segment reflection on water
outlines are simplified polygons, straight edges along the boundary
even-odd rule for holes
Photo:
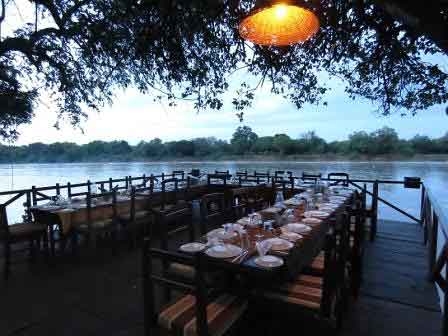
[[[64,184],[68,182],[75,183],[84,182],[88,180],[104,180],[110,177],[117,178],[123,177],[128,175],[137,176],[144,174],[158,174],[175,170],[183,170],[188,171],[193,168],[197,168],[204,172],[213,172],[217,170],[229,170],[233,172],[237,170],[243,170],[264,172],[268,170],[272,172],[276,170],[290,170],[299,176],[303,171],[310,172],[320,172],[325,176],[330,172],[347,172],[351,178],[394,180],[401,180],[406,176],[420,176],[440,199],[440,203],[448,209],[448,193],[447,189],[448,173],[448,163],[440,162],[311,162],[283,162],[279,161],[261,162],[166,162],[100,163],[41,164],[18,164],[13,167],[9,165],[0,165],[0,191],[15,189],[28,188],[34,185],[39,186],[53,185],[58,182]],[[382,197],[414,215],[419,217],[420,194],[418,190],[405,189],[401,186],[385,185],[380,187],[380,193]],[[380,204],[380,218],[403,220],[407,219],[389,208]],[[9,213],[10,221],[17,220],[22,212],[18,209],[10,209]],[[0,198],[1,202],[5,198]]]

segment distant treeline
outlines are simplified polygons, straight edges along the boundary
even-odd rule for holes
[[[432,139],[426,136],[418,135],[409,140],[400,139],[394,129],[386,127],[370,133],[362,131],[349,135],[348,140],[327,142],[313,131],[304,134],[298,138],[294,139],[285,134],[279,134],[259,137],[250,127],[242,126],[237,128],[230,142],[214,138],[214,137],[165,142],[157,138],[147,142],[143,141],[133,147],[125,141],[115,141],[109,142],[95,141],[82,145],[67,142],[50,144],[36,143],[24,146],[12,146],[0,145],[0,163],[19,162],[52,162],[111,161],[177,159],[185,158],[212,159],[253,155],[277,156],[281,157],[297,155],[339,155],[350,158],[395,155],[401,157],[411,157],[416,154],[448,154],[448,133],[439,139]]]

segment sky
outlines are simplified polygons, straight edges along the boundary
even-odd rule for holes
[[[362,130],[370,132],[385,126],[395,128],[401,138],[410,138],[417,134],[423,134],[432,137],[442,137],[448,130],[448,117],[445,112],[445,106],[438,106],[422,112],[413,117],[402,117],[398,115],[383,117],[375,113],[375,106],[368,102],[360,99],[353,101],[340,88],[327,95],[328,106],[319,106],[305,105],[300,111],[291,103],[279,96],[270,94],[268,90],[259,92],[253,106],[245,111],[244,122],[240,123],[231,105],[227,103],[220,111],[211,110],[196,112],[189,104],[182,102],[173,108],[161,103],[154,103],[152,96],[140,94],[135,88],[117,92],[112,106],[106,106],[99,113],[90,111],[88,120],[82,123],[83,132],[79,129],[74,128],[66,122],[62,122],[59,130],[51,127],[57,119],[56,111],[44,105],[38,106],[33,122],[20,128],[21,135],[17,144],[62,142],[67,141],[81,144],[96,140],[110,141],[115,140],[125,140],[132,144],[153,139],[157,137],[165,141],[214,136],[221,139],[229,140],[237,127],[243,125],[249,125],[260,137],[284,132],[295,139],[307,131],[314,130],[320,136],[329,141],[345,139],[351,133]]]
[[[350,133],[361,130],[370,132],[385,126],[395,128],[401,138],[409,139],[417,134],[440,137],[448,132],[448,116],[445,111],[448,106],[442,105],[421,112],[413,117],[402,117],[398,115],[383,117],[375,113],[376,107],[367,101],[360,99],[354,101],[345,94],[343,86],[340,82],[334,81],[330,83],[333,89],[325,98],[329,106],[317,106],[305,105],[300,111],[290,102],[269,92],[269,88],[265,87],[259,91],[252,107],[246,110],[244,122],[240,123],[230,102],[231,96],[226,97],[224,107],[219,111],[208,110],[197,113],[189,103],[181,102],[175,107],[169,107],[168,104],[155,103],[152,96],[139,93],[136,89],[130,88],[125,91],[117,91],[112,105],[103,107],[100,113],[88,111],[88,120],[82,123],[83,132],[62,120],[59,130],[51,126],[58,120],[56,110],[44,102],[48,101],[44,96],[40,97],[43,103],[38,105],[32,123],[19,128],[21,135],[16,144],[23,145],[35,142],[49,143],[66,141],[81,144],[96,140],[110,141],[115,140],[125,140],[132,144],[136,144],[141,141],[148,141],[157,137],[165,141],[214,136],[228,141],[237,127],[243,125],[249,126],[260,136],[264,136],[285,133],[295,139],[307,131],[314,131],[320,136],[329,141],[346,139]],[[26,5],[20,14],[12,8],[8,13],[6,26],[2,27],[4,34],[25,22],[34,20],[32,7]],[[448,73],[448,56],[441,56],[435,60]],[[16,3],[29,3],[24,0],[17,0]]]

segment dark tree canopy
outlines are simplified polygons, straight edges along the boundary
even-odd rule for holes
[[[191,100],[197,109],[221,109],[223,102],[223,94],[229,90],[229,81],[232,74],[241,72],[238,92],[232,92],[234,108],[240,117],[253,98],[255,90],[263,84],[270,85],[272,92],[287,97],[300,109],[304,103],[323,104],[328,82],[322,78],[328,76],[343,79],[349,96],[370,99],[382,114],[388,115],[392,113],[413,114],[434,105],[446,103],[448,96],[448,74],[437,66],[424,61],[425,54],[448,53],[447,38],[447,9],[442,0],[428,0],[423,11],[416,11],[409,1],[359,0],[355,1],[309,0],[309,5],[320,16],[321,28],[315,37],[303,44],[281,49],[254,46],[240,39],[237,28],[239,20],[254,4],[253,0],[31,0],[27,5],[37,5],[36,20],[5,36],[0,40],[0,138],[15,138],[17,126],[29,122],[43,92],[50,92],[61,116],[78,125],[87,112],[112,101],[114,89],[135,86],[159,99],[168,99],[172,105],[179,99]],[[5,7],[0,16],[0,21],[8,20],[8,12],[14,1],[0,0]]]

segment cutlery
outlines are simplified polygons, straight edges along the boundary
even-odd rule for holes
[[[234,263],[240,260],[241,259],[245,258],[243,257],[247,255],[249,251],[247,250],[243,250],[241,254],[236,257],[232,260],[232,263]]]

